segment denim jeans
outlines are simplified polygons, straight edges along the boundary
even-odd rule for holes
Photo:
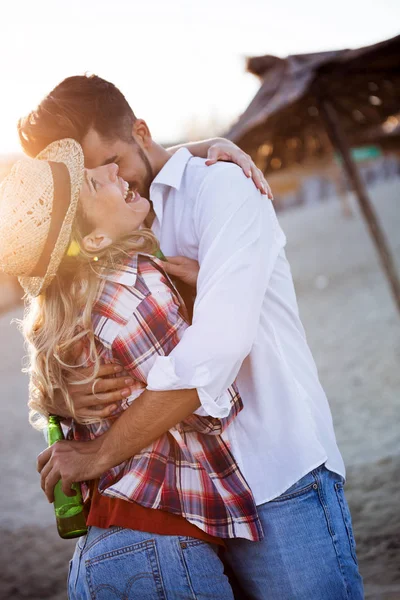
[[[231,580],[236,600],[363,600],[363,587],[358,568],[350,514],[343,490],[343,478],[321,466],[305,476],[278,498],[257,507],[264,529],[265,537],[263,541],[253,543],[243,539],[229,539],[223,557],[233,574]]]
[[[159,535],[115,527],[104,529],[90,527],[87,535],[79,539],[70,566],[68,581],[69,600],[176,600],[209,599],[234,600],[232,590],[215,546],[190,537]]]

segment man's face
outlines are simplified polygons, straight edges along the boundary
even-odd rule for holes
[[[132,142],[127,142],[120,139],[106,140],[100,136],[96,130],[90,129],[82,141],[82,146],[85,159],[85,168],[92,169],[107,164],[116,163],[119,168],[119,174],[124,180],[128,182],[131,190],[139,192],[140,196],[145,198],[149,198],[149,192],[151,183],[154,177],[151,165],[146,155],[140,146],[132,138]]]

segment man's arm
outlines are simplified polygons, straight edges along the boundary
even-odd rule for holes
[[[148,376],[148,388],[154,390],[196,388],[203,408],[210,416],[221,418],[227,415],[230,406],[224,400],[223,392],[234,380],[244,359],[249,353],[256,337],[265,292],[278,254],[284,243],[284,236],[277,222],[272,205],[268,202],[260,202],[260,195],[235,166],[221,164],[206,176],[197,198],[193,220],[199,245],[198,257],[200,268],[194,312],[193,323],[185,332],[183,338],[167,357],[158,357]]]
[[[231,146],[238,148],[238,147],[228,140],[218,137],[192,142],[183,143],[167,148],[167,151],[173,154],[178,150],[182,148],[186,148],[195,156],[202,158],[207,158],[208,151],[212,146],[221,142],[226,143]]]
[[[41,475],[41,487],[51,503],[54,499],[54,487],[61,478],[64,492],[68,495],[74,495],[70,488],[73,482],[95,479],[109,469],[132,457],[157,439],[164,433],[193,413],[200,405],[196,390],[188,390],[157,392],[146,390],[121,415],[106,434],[90,442],[61,441],[43,451],[38,458],[37,467]]]

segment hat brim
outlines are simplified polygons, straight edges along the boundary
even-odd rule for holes
[[[24,276],[18,278],[21,285],[27,294],[34,297],[40,295],[48,286],[54,278],[70,243],[72,228],[78,206],[84,173],[84,158],[82,149],[79,143],[72,139],[66,139],[54,142],[37,155],[36,159],[64,163],[67,167],[69,172],[71,185],[71,200],[50,259],[46,273],[44,277],[34,277]]]

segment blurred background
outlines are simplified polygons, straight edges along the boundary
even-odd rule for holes
[[[59,81],[73,74],[94,73],[115,83],[126,96],[137,116],[145,118],[156,140],[165,145],[220,135],[228,136],[251,154],[272,185],[280,221],[288,239],[287,251],[292,267],[302,318],[332,410],[337,436],[348,469],[347,492],[352,511],[361,572],[365,582],[367,599],[400,599],[400,368],[399,286],[396,277],[400,272],[400,38],[400,3],[396,0],[368,4],[359,0],[338,0],[331,5],[312,0],[272,2],[257,0],[205,0],[197,3],[180,0],[150,0],[146,3],[124,0],[17,1],[2,4],[0,26],[0,179],[5,176],[20,153],[16,130],[17,119],[31,111]],[[22,317],[21,291],[14,279],[0,273],[0,389],[3,412],[0,456],[2,479],[0,522],[1,547],[0,597],[6,599],[65,600],[65,580],[74,544],[57,537],[52,509],[41,491],[34,463],[45,442],[27,423],[27,378],[20,373],[25,349],[13,320]]]

